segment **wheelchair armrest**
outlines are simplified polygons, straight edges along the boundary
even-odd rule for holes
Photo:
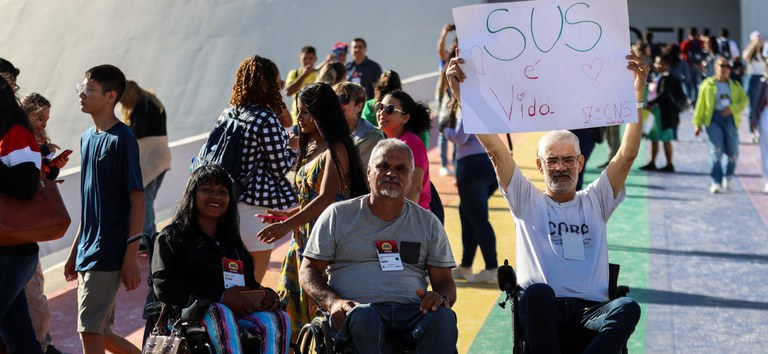
[[[629,292],[630,292],[630,288],[628,286],[624,285],[619,285],[615,290],[615,292],[613,297],[616,298],[622,297],[626,297]]]
[[[207,299],[198,299],[193,302],[189,307],[185,308],[181,311],[181,318],[182,322],[198,322],[202,321],[208,309],[210,304]]]

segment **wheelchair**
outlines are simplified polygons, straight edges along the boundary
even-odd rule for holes
[[[297,340],[297,344],[302,354],[353,354],[355,351],[352,342],[343,342],[339,341],[332,336],[330,313],[323,309],[316,310],[316,317],[309,323],[303,326],[298,335]],[[392,352],[406,354],[415,353],[417,338],[422,336],[424,331],[415,330],[411,332],[387,332],[385,340]],[[419,323],[425,329],[432,320],[432,316],[423,316]],[[454,354],[459,353],[456,350]]]
[[[146,343],[148,336],[158,327],[162,327],[161,334],[166,334],[165,330],[172,327],[179,332],[180,336],[186,340],[186,352],[193,354],[213,354],[217,351],[213,347],[202,322],[210,304],[207,300],[196,300],[189,306],[185,308],[164,304],[157,299],[153,291],[151,265],[155,238],[159,233],[148,235],[143,233],[132,237],[127,240],[128,244],[142,239],[146,241],[149,266],[149,274],[147,280],[149,289],[143,313],[143,317],[147,322],[143,339],[142,348]],[[243,353],[259,353],[261,349],[263,338],[258,336],[254,337],[241,333],[240,338]],[[291,350],[297,354],[301,353],[295,343],[290,343]]]
[[[520,292],[522,289],[517,283],[516,273],[513,268],[509,265],[508,260],[504,260],[504,265],[498,268],[498,277],[499,289],[505,292],[506,296],[505,300],[498,304],[503,310],[510,303],[512,329],[513,333],[513,354],[527,354],[526,344],[524,340],[525,336],[524,329],[518,322],[516,309],[518,305]],[[612,300],[621,297],[625,297],[630,290],[628,286],[624,285],[617,285],[620,268],[619,264],[609,263],[609,298]],[[574,351],[579,352],[584,348],[564,348],[564,352],[569,352]],[[625,343],[625,347],[621,350],[621,354],[628,354],[628,350]],[[584,334],[590,335],[588,332]]]

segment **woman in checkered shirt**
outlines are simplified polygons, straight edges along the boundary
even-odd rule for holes
[[[258,214],[266,214],[268,209],[286,209],[296,204],[297,200],[291,184],[285,176],[294,164],[296,157],[295,151],[290,147],[288,134],[282,126],[279,117],[286,108],[280,92],[284,84],[276,65],[269,59],[255,55],[245,59],[241,62],[236,74],[229,106],[222,113],[220,119],[228,117],[235,118],[247,125],[241,138],[242,154],[239,180],[245,180],[247,175],[252,174],[240,196],[238,204],[241,236],[254,261],[256,281],[261,282],[268,267],[271,252],[275,245],[259,241],[255,235],[267,225],[253,215]]]

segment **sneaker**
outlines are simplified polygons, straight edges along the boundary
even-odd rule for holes
[[[497,269],[487,269],[481,271],[478,273],[470,276],[466,278],[468,282],[477,283],[484,283],[497,282]]]
[[[674,166],[670,163],[665,166],[657,170],[660,172],[674,173],[675,171]]]
[[[720,185],[716,183],[712,183],[709,189],[710,193],[712,194],[716,194],[721,192],[721,187]]]
[[[451,272],[454,279],[469,279],[467,278],[473,275],[473,273],[471,267],[458,266],[458,267],[452,269]]]
[[[656,171],[657,169],[654,161],[652,161],[647,164],[639,168],[639,170],[644,171]]]
[[[446,176],[453,175],[452,171],[447,167],[445,166],[441,166],[439,170],[439,175],[442,176]]]
[[[733,186],[733,183],[732,176],[727,177],[723,178],[722,183],[722,187],[723,191],[731,191]]]

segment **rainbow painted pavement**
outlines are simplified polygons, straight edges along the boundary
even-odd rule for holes
[[[642,305],[643,316],[628,345],[630,353],[768,353],[768,200],[768,196],[762,194],[763,180],[760,170],[758,146],[746,143],[747,129],[744,123],[740,132],[742,141],[734,191],[716,195],[709,194],[708,160],[707,145],[699,138],[693,137],[689,113],[681,117],[680,140],[674,143],[676,174],[646,173],[635,169],[647,162],[647,146],[642,146],[640,155],[627,181],[627,197],[609,221],[609,253],[611,261],[623,265],[619,282],[632,288],[629,294]],[[503,300],[496,284],[475,285],[458,279],[458,301],[454,307],[459,319],[458,353],[510,353],[512,344],[509,310],[503,310],[496,304]],[[61,267],[46,269],[46,287],[53,316],[52,333],[55,345],[64,352],[81,353],[79,338],[75,332],[76,297],[74,284],[62,282]],[[433,148],[430,154],[431,172],[445,205],[447,230],[456,258],[460,258],[461,246],[457,196],[452,177],[439,177],[438,152]],[[140,316],[146,290],[145,286],[128,294],[121,290],[118,299],[115,331],[139,345],[144,324]],[[491,200],[490,214],[497,237],[499,261],[507,259],[514,265],[514,224],[504,201],[498,192]],[[534,165],[536,144],[541,133],[513,134],[516,159],[524,174],[540,186],[544,182]],[[282,256],[287,248],[287,242],[281,242],[275,251],[264,283],[268,286],[274,285]],[[596,166],[606,160],[604,145],[598,145],[587,166],[586,181],[594,179],[600,171]],[[475,262],[475,271],[479,271],[483,263],[479,254]]]

